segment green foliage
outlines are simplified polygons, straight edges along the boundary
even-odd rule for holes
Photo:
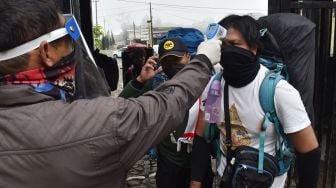
[[[115,41],[114,36],[111,30],[109,38],[110,42],[110,45],[115,45]]]
[[[98,25],[94,25],[96,26],[93,26],[93,34],[95,47],[101,49],[103,47],[102,44],[102,40],[104,35],[104,31],[102,26]]]

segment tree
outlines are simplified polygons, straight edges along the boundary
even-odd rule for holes
[[[108,35],[106,35],[102,37],[102,47],[101,45],[102,49],[104,49],[104,50],[109,48],[110,44],[109,38]]]
[[[93,33],[95,48],[97,48],[101,49],[102,47],[102,41],[104,34],[103,27],[99,25],[95,25],[94,27],[93,25]]]
[[[115,45],[115,41],[114,36],[112,31],[110,31],[110,45]]]

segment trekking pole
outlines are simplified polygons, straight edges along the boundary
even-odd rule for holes
[[[144,170],[145,180],[145,184],[146,188],[150,188],[151,187],[150,182],[150,176],[149,178],[150,170],[150,160],[148,156],[147,155],[144,159]]]

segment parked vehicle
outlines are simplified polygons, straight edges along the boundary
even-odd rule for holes
[[[120,48],[114,51],[112,55],[113,58],[121,58],[122,56],[122,52],[126,50],[127,48],[128,47],[123,47],[121,48]]]

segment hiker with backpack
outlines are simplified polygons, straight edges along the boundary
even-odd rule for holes
[[[261,30],[257,21],[249,16],[230,15],[221,20],[219,24],[227,29],[228,33],[223,42],[220,61],[223,71],[212,78],[202,95],[203,105],[196,136],[194,142],[192,154],[192,177],[191,188],[200,187],[201,183],[199,179],[205,174],[199,173],[206,166],[202,162],[209,157],[209,149],[207,143],[215,137],[214,131],[217,127],[220,133],[219,140],[219,148],[217,158],[217,171],[221,179],[220,187],[231,188],[247,187],[251,188],[279,188],[284,187],[289,166],[294,157],[293,148],[296,154],[300,188],[317,187],[317,183],[319,171],[320,149],[304,105],[298,91],[281,76],[283,70],[280,64],[272,63],[272,59],[264,59],[261,55],[262,46],[260,38],[266,32]],[[268,69],[263,64],[271,63],[279,67]]]
[[[197,116],[199,111],[200,101],[198,100],[191,109],[187,115],[186,115],[182,124],[160,142],[157,147],[157,160],[156,183],[158,188],[172,187],[183,188],[189,187],[190,181],[190,168],[191,146],[192,140],[190,140],[194,133]],[[181,38],[174,37],[170,38],[168,37],[163,39],[159,45],[159,57],[158,61],[161,66],[156,69],[156,75],[150,74],[143,69],[137,79],[130,81],[121,93],[120,96],[126,98],[137,97],[148,91],[158,87],[162,83],[173,78],[178,72],[190,62],[191,52],[190,54],[187,47],[184,43]],[[209,167],[206,181],[203,181],[203,187],[212,187],[212,177],[211,170]],[[186,127],[192,127],[186,132]],[[163,74],[159,73],[163,70]]]

